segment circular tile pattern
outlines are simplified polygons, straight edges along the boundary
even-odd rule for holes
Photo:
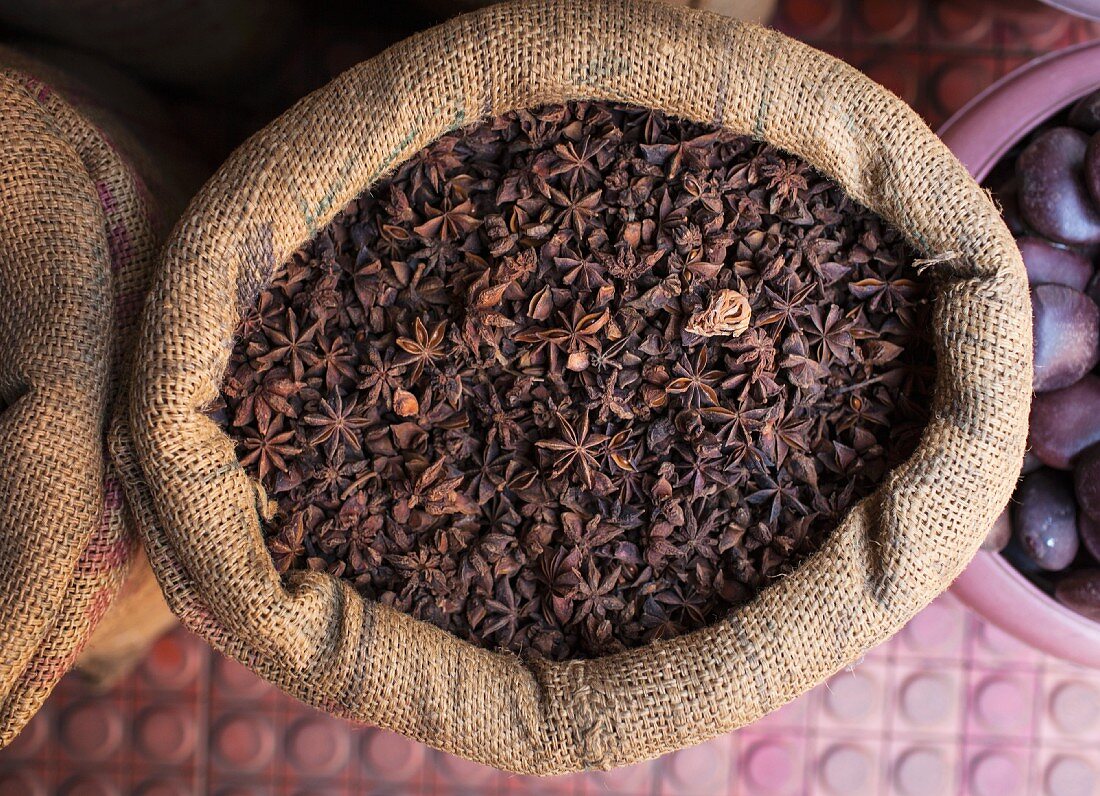
[[[136,746],[155,763],[180,763],[194,754],[197,734],[193,717],[187,714],[180,706],[167,705],[148,708],[137,717],[134,723]]]
[[[979,628],[978,637],[986,651],[993,653],[999,656],[1009,656],[1014,659],[1020,659],[1033,656],[1033,652],[1022,642],[991,624],[982,622]]]
[[[1098,791],[1098,781],[1096,769],[1087,761],[1074,756],[1062,756],[1053,760],[1047,769],[1044,782],[1047,795],[1052,796],[1094,796]]]
[[[713,741],[673,753],[668,759],[668,772],[675,781],[685,788],[690,788],[694,791],[707,791],[723,784],[730,765],[720,744]]]
[[[894,769],[894,781],[899,792],[907,796],[921,796],[934,793],[947,793],[948,763],[943,753],[937,750],[925,748],[918,748],[907,751],[898,759]]]
[[[1050,700],[1050,713],[1056,725],[1066,733],[1084,733],[1096,727],[1100,713],[1100,694],[1094,686],[1081,682],[1070,682],[1059,686],[1054,692]]]
[[[81,774],[67,779],[58,787],[57,796],[116,796],[122,793],[122,789],[97,776]]]
[[[310,716],[297,721],[287,732],[285,743],[286,747],[287,759],[304,774],[313,775],[328,775],[337,771],[347,764],[350,751],[350,740],[344,726],[338,726],[335,719]]]
[[[991,751],[978,755],[971,764],[969,771],[970,786],[974,796],[1016,796],[1025,792],[1026,782],[1024,767],[1022,761],[1006,753]]]
[[[922,654],[936,654],[950,648],[958,642],[961,633],[963,617],[960,612],[941,602],[933,602],[913,618],[904,628],[902,635],[907,647]]]
[[[445,754],[441,754],[437,760],[450,776],[454,777],[454,781],[461,783],[472,790],[476,790],[475,786],[483,788],[490,785],[499,776],[497,771],[490,767]]]
[[[902,36],[912,31],[919,19],[920,14],[919,9],[915,4],[899,2],[895,0],[865,0],[860,6],[860,16],[863,22],[870,31],[880,36],[895,38]]]
[[[764,794],[787,794],[798,784],[799,778],[795,763],[795,756],[789,745],[778,739],[771,739],[757,742],[746,753],[742,768],[748,784],[753,792]]]
[[[836,719],[853,721],[865,718],[875,706],[878,683],[873,676],[859,669],[851,671],[843,671],[829,680],[827,685],[821,692],[826,711]]]
[[[372,775],[388,780],[402,780],[414,774],[424,764],[425,747],[394,733],[382,730],[366,729],[362,734],[360,745],[362,760]]]
[[[949,114],[960,108],[994,81],[995,76],[991,67],[986,61],[977,59],[955,59],[954,61],[935,71],[931,77],[935,98],[940,109],[945,113]]]
[[[1037,49],[1042,49],[1057,46],[1058,42],[1065,37],[1070,26],[1073,17],[1056,9],[1035,7],[1036,13],[1019,14],[1014,17],[1015,29],[1009,35],[1022,39],[1026,38],[1030,46]]]
[[[176,689],[181,688],[193,682],[197,677],[201,663],[200,648],[193,638],[189,638],[179,633],[173,633],[157,641],[141,667],[142,675],[149,684],[157,688]]]
[[[4,750],[4,754],[16,757],[30,757],[40,749],[49,736],[50,720],[49,710],[47,706],[33,717],[16,737]]]
[[[242,665],[230,659],[219,656],[215,659],[214,674],[214,683],[220,692],[233,699],[253,699],[265,696],[271,692],[272,687],[267,683]]]
[[[784,0],[781,9],[781,14],[788,24],[800,34],[806,36],[822,36],[834,29],[839,22],[843,14],[843,5],[838,2],[823,2],[819,0]]]
[[[59,736],[69,755],[78,759],[91,760],[101,759],[111,754],[119,745],[122,739],[123,731],[121,717],[108,702],[91,700],[76,703],[63,712],[59,718]]]
[[[0,796],[45,796],[48,790],[45,784],[33,773],[21,771],[0,772]]]
[[[976,693],[977,717],[987,730],[998,733],[1011,733],[1026,727],[1030,714],[1030,696],[1022,683],[1007,677],[994,676],[986,679],[980,684]]]
[[[911,104],[916,102],[919,96],[920,78],[920,73],[895,60],[884,58],[873,58],[869,60],[862,61],[857,65],[866,75],[896,94],[902,99]]]
[[[227,717],[216,724],[211,733],[213,754],[216,760],[228,768],[245,771],[255,771],[271,761],[275,747],[274,731],[266,718],[254,715],[240,714]]]
[[[823,785],[827,792],[836,796],[858,796],[871,793],[873,786],[872,778],[874,762],[872,754],[868,750],[852,745],[839,745],[828,749],[823,756],[819,765],[819,776]]]
[[[640,763],[604,772],[591,772],[584,776],[595,780],[593,790],[599,794],[604,792],[630,794],[637,793],[650,793],[651,785],[656,767],[650,763]]]
[[[946,677],[936,674],[919,674],[911,677],[902,685],[900,699],[901,712],[906,719],[914,724],[922,726],[930,726],[946,720],[953,710],[955,696],[951,681]]]
[[[993,17],[974,3],[959,2],[959,0],[942,0],[930,6],[937,28],[945,38],[957,43],[967,43],[975,41],[988,33],[993,24]]]
[[[187,796],[195,792],[195,787],[185,781],[158,778],[144,781],[138,785],[134,792],[135,796]]]

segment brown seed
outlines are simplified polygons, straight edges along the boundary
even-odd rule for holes
[[[590,362],[588,352],[583,351],[575,351],[569,354],[567,361],[567,367],[570,371],[579,372],[586,370],[589,366]]]
[[[396,414],[402,417],[413,417],[417,415],[420,409],[418,400],[412,393],[404,389],[399,389],[394,392],[393,405],[393,409]]]

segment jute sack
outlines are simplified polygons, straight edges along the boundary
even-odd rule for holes
[[[909,107],[849,66],[773,31],[663,4],[605,0],[532,0],[487,8],[405,41],[304,99],[240,148],[193,200],[162,254],[142,324],[128,414],[115,425],[111,442],[155,570],[176,615],[215,646],[312,706],[390,729],[454,754],[515,772],[547,774],[624,765],[700,742],[758,719],[821,681],[900,628],[959,574],[1008,499],[1022,461],[1030,390],[1031,326],[1025,274],[1018,252],[992,201]],[[261,537],[262,491],[238,464],[230,439],[202,411],[217,394],[240,318],[276,267],[355,197],[444,131],[510,110],[581,98],[631,103],[756,136],[804,158],[838,181],[849,194],[897,226],[930,262],[939,373],[930,423],[918,451],[848,515],[818,554],[715,625],[682,637],[599,659],[558,663],[485,651],[357,595],[350,587],[323,573],[297,572],[280,581]]]
[[[156,249],[170,214],[180,205],[177,192],[164,181],[168,168],[127,133],[108,108],[103,94],[64,73],[0,46],[0,503],[0,747],[11,741],[77,659],[140,553],[119,484],[107,462],[105,439],[108,410],[115,400]],[[110,648],[110,633],[100,635],[92,659],[97,679],[119,671],[167,626],[170,614],[162,601],[149,595],[149,566],[138,563],[128,590],[143,592],[142,602],[130,601],[111,617],[115,635],[125,628],[130,644]],[[128,98],[119,112],[151,119],[131,88],[116,74],[89,68],[99,77],[114,74],[119,95]],[[131,628],[141,626],[140,640]]]

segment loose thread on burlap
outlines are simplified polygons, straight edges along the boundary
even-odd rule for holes
[[[929,268],[961,260],[963,256],[957,251],[951,249],[946,252],[926,258],[917,259],[913,261],[912,265],[919,275],[923,275]]]

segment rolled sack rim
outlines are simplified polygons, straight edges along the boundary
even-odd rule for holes
[[[177,615],[216,646],[311,705],[403,733],[443,750],[512,771],[545,774],[627,764],[708,739],[755,720],[818,683],[900,628],[962,570],[1010,493],[1024,448],[1030,385],[1030,314],[1022,261],[992,202],[912,110],[893,95],[844,63],[776,32],[701,12],[630,0],[530,0],[477,11],[408,39],[309,95],[239,148],[196,197],[166,246],[144,318],[127,417],[116,424],[114,446],[139,516],[152,563]],[[241,312],[278,266],[350,201],[444,132],[509,110],[574,99],[613,101],[651,107],[761,138],[808,161],[901,230],[924,256],[938,288],[934,308],[939,371],[931,421],[916,453],[851,511],[818,553],[715,626],[600,659],[555,663],[485,651],[429,625],[364,600],[348,586],[323,573],[298,573],[282,584],[262,541],[256,486],[239,466],[232,442],[200,409],[217,395]]]

